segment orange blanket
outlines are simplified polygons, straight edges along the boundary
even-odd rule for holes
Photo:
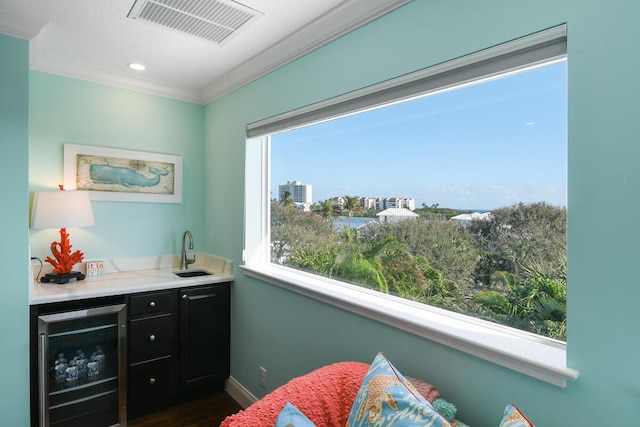
[[[353,402],[364,378],[370,368],[369,364],[358,362],[340,362],[322,367],[308,374],[293,379],[256,402],[246,409],[228,417],[223,421],[220,427],[272,427],[275,423],[278,415],[287,402],[291,403],[314,423],[318,427],[333,427],[346,425]],[[406,377],[427,400],[431,402],[441,395],[433,385],[411,377]]]
[[[318,427],[332,427],[345,425],[354,400],[364,377],[370,368],[368,364],[357,362],[341,362],[325,366],[303,376],[295,378],[267,395],[246,409],[228,417],[223,421],[220,427],[273,427],[278,415],[287,402],[291,403],[310,419]]]

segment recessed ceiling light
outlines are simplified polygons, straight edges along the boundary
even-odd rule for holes
[[[146,70],[146,66],[142,65],[144,64],[136,63],[129,63],[128,66],[130,68],[133,70],[138,71],[142,71]]]

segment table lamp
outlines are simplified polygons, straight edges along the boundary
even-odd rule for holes
[[[44,192],[35,193],[30,227],[39,229],[48,228],[60,228],[60,242],[52,242],[50,247],[55,260],[49,256],[44,260],[54,267],[53,274],[45,274],[39,282],[54,282],[58,284],[68,283],[70,279],[82,280],[86,277],[80,272],[72,270],[75,265],[83,260],[84,254],[78,250],[71,252],[72,246],[69,241],[69,236],[65,228],[92,226],[95,222],[88,192],[84,191],[67,191],[60,185],[60,191]]]

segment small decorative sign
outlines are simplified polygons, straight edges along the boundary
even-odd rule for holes
[[[102,261],[91,261],[86,263],[86,276],[89,277],[98,277],[103,275],[104,269],[104,262]]]

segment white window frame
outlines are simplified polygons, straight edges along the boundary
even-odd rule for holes
[[[566,386],[566,380],[575,380],[580,374],[566,365],[566,343],[461,314],[429,306],[328,278],[270,263],[270,199],[269,194],[270,134],[359,112],[421,96],[427,93],[435,93],[488,80],[566,59],[566,26],[562,25],[423,70],[277,116],[248,125],[245,168],[245,236],[242,271],[247,275],[398,328],[561,387]]]

